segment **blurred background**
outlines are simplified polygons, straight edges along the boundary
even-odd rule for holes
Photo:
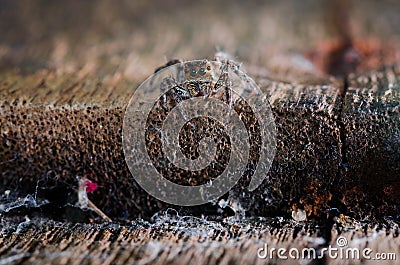
[[[204,58],[212,58],[216,51],[223,51],[228,53],[235,59],[248,65],[260,67],[261,71],[284,72],[291,68],[299,68],[307,72],[318,73],[318,69],[324,71],[324,63],[315,58],[322,57],[336,45],[334,41],[345,39],[349,36],[360,43],[367,43],[366,49],[380,50],[382,43],[396,48],[400,34],[400,2],[396,0],[339,1],[313,0],[298,1],[294,0],[282,1],[275,0],[263,1],[211,1],[203,0],[193,1],[175,0],[169,1],[123,0],[119,1],[109,0],[74,0],[64,1],[42,0],[1,0],[0,8],[0,72],[17,71],[24,75],[33,73],[40,69],[56,69],[58,73],[69,73],[79,71],[100,77],[117,74],[121,77],[130,80],[142,80],[151,74],[155,68],[174,58],[186,60]],[[386,58],[397,58],[397,53]]]

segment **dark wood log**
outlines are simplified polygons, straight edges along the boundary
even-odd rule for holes
[[[363,74],[354,74],[349,77],[348,86],[343,109],[342,120],[344,127],[344,148],[346,152],[346,162],[348,167],[343,174],[342,185],[347,186],[343,199],[345,203],[354,206],[363,204],[369,216],[375,216],[379,214],[397,216],[399,199],[400,145],[400,106],[399,99],[400,91],[399,83],[400,77],[399,64],[382,70]],[[362,189],[366,197],[362,198],[355,194]]]
[[[392,75],[391,89],[387,89],[390,85],[380,84],[381,92],[369,95],[361,91],[355,93],[354,82],[350,80],[351,86],[343,104],[339,82],[323,85],[295,85],[271,81],[260,76],[257,80],[270,98],[277,126],[277,153],[268,178],[254,193],[242,192],[247,189],[242,182],[229,194],[230,203],[239,202],[248,213],[265,215],[290,214],[292,208],[306,208],[308,216],[320,216],[328,207],[336,207],[345,212],[357,211],[360,216],[370,215],[371,209],[382,208],[379,212],[396,216],[398,204],[395,188],[399,171],[398,164],[398,105],[397,94],[398,80],[394,69],[383,72],[376,72],[372,75]],[[96,81],[81,81],[75,75],[63,76],[47,71],[31,76],[7,76],[3,79],[2,124],[2,190],[16,189],[26,193],[34,193],[39,184],[39,196],[46,198],[46,189],[53,186],[64,187],[66,195],[78,189],[77,178],[91,174],[101,188],[93,194],[92,201],[111,216],[125,216],[150,215],[166,206],[153,199],[136,184],[126,166],[121,142],[124,108],[131,88],[129,83],[123,83],[106,93],[105,85]],[[383,185],[379,191],[394,197],[388,205],[384,200],[379,204],[374,195],[358,203],[348,203],[350,199],[363,198],[373,188],[378,192],[374,181]],[[364,94],[359,103],[353,93]],[[369,161],[377,161],[369,166],[361,164]],[[360,206],[374,202],[375,206]],[[374,106],[368,102],[378,101]],[[20,80],[14,83],[12,77]],[[347,191],[351,194],[344,198]],[[86,95],[93,95],[89,100]],[[364,109],[359,109],[358,104]]]

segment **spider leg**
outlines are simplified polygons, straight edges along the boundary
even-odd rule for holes
[[[232,85],[229,77],[228,70],[228,64],[224,63],[222,67],[221,68],[221,73],[218,78],[216,82],[212,88],[211,94],[213,97],[218,99],[222,101],[226,104],[228,105],[228,111],[226,114],[226,123],[228,123],[234,106],[233,95]]]
[[[182,61],[178,59],[175,59],[168,61],[166,64],[157,68],[154,73],[156,73],[160,71],[165,68],[170,66],[173,65],[180,63],[182,63]]]
[[[170,94],[173,94],[173,98],[171,98],[172,103],[170,107],[169,105],[168,112],[174,108],[175,107],[176,107],[184,120],[187,120],[187,115],[185,115],[184,111],[179,104],[181,102],[186,99],[190,98],[190,94],[185,87],[178,83],[175,79],[171,78],[167,81],[169,81],[171,86],[170,90],[174,91]]]

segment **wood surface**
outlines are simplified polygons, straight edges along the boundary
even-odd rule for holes
[[[127,263],[148,264],[222,264],[269,263],[255,257],[259,245],[304,247],[317,244],[316,249],[335,243],[338,236],[344,235],[352,245],[369,246],[375,251],[400,253],[398,238],[400,170],[400,5],[395,1],[249,1],[245,3],[197,1],[189,4],[179,1],[83,1],[7,1],[0,4],[0,264],[83,264],[123,264]],[[219,201],[196,207],[177,207],[156,200],[137,185],[126,166],[122,148],[122,125],[125,108],[138,85],[170,59],[213,59],[215,52],[223,52],[239,63],[267,95],[274,114],[277,131],[277,153],[266,180],[253,193],[246,190],[248,180],[244,179]],[[99,188],[88,195],[93,207],[89,210],[78,206],[79,180],[85,177],[97,183]],[[343,264],[325,257],[309,264]],[[107,223],[94,207],[114,221]],[[304,214],[308,220],[299,222],[296,216]],[[226,201],[229,205],[223,209],[219,204]]]
[[[321,237],[320,228],[304,223],[265,218],[249,219],[242,222],[235,219],[226,219],[218,222],[189,216],[179,216],[169,211],[153,217],[151,221],[139,220],[121,223],[86,224],[59,222],[44,219],[20,220],[6,220],[2,226],[0,241],[1,264],[189,264],[336,264],[346,264],[349,260],[339,258],[330,259],[325,256],[314,260],[304,259],[300,260],[292,259],[278,259],[275,252],[272,258],[258,258],[258,248],[272,247],[289,249],[296,248],[301,252],[305,248],[314,248],[318,256],[324,247],[330,246],[339,249],[336,239],[343,236],[349,243],[349,247],[363,249],[368,247],[372,250],[371,257],[377,253],[398,253],[400,247],[398,226],[389,220],[382,224],[350,222],[345,223],[338,219],[329,233],[330,238]],[[350,260],[351,264],[397,264],[397,260],[386,260],[382,261],[363,259]]]

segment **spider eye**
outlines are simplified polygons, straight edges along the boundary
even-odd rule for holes
[[[190,75],[193,77],[197,76],[196,75],[196,70],[195,69],[191,69],[190,71]]]
[[[206,69],[205,68],[201,68],[199,71],[199,73],[202,77],[203,76],[206,74]]]
[[[209,64],[207,67],[208,72],[209,71],[211,70],[211,66]]]

